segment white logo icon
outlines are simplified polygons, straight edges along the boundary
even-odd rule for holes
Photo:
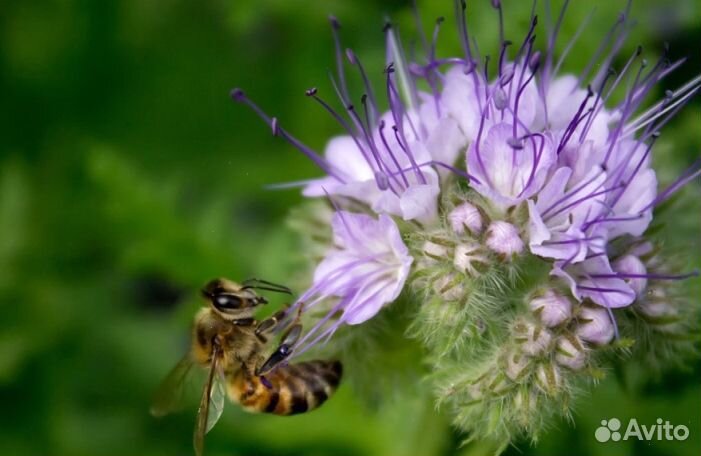
[[[622,424],[620,420],[616,418],[601,421],[601,426],[596,429],[594,435],[597,441],[604,443],[610,441],[616,442],[633,438],[643,441],[662,440],[675,440],[682,441],[687,439],[689,435],[689,430],[687,426],[683,425],[674,425],[660,418],[656,419],[656,424],[649,425],[639,424],[636,418],[630,420],[624,432],[621,432]]]

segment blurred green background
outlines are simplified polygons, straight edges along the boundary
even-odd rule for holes
[[[285,283],[296,241],[283,223],[289,208],[302,200],[297,191],[265,191],[264,185],[318,176],[312,164],[281,140],[247,110],[229,101],[228,90],[238,85],[305,142],[318,149],[341,127],[304,96],[304,89],[315,85],[330,99],[326,71],[334,65],[327,15],[332,12],[342,21],[344,45],[352,46],[376,81],[380,81],[384,52],[381,28],[386,15],[398,23],[406,44],[416,37],[411,7],[407,1],[187,0],[2,0],[0,7],[0,412],[0,453],[4,455],[190,455],[195,405],[178,415],[159,420],[149,417],[148,406],[154,389],[187,348],[188,325],[199,302],[196,291],[208,278],[258,276]],[[482,455],[480,445],[458,448],[462,439],[419,393],[388,394],[387,401],[370,406],[346,384],[320,411],[292,418],[247,415],[231,405],[207,439],[208,455]],[[701,373],[697,362],[690,372],[673,372],[657,382],[633,382],[625,388],[611,376],[576,408],[574,423],[559,422],[537,448],[525,443],[508,454],[692,455],[701,452]],[[696,0],[640,1],[632,8],[639,23],[624,49],[623,57],[642,43],[651,62],[670,41],[674,57],[689,56],[690,62],[664,82],[658,94],[701,72],[701,13]],[[701,108],[697,97],[664,132],[656,156],[662,182],[669,182],[700,154]],[[621,443],[597,444],[592,435],[600,420],[615,416],[653,424],[657,416],[691,428],[687,442]],[[624,2],[575,2],[566,18],[559,50],[596,3],[594,20],[564,67],[581,70]],[[425,28],[438,16],[447,16],[439,48],[444,54],[458,50],[451,2],[418,2]],[[687,246],[699,264],[699,212],[675,214],[669,243]],[[486,50],[497,38],[495,15],[487,0],[471,1],[470,24]],[[508,38],[518,41],[526,31],[530,4],[504,0]],[[699,199],[698,181],[685,190],[686,198]]]

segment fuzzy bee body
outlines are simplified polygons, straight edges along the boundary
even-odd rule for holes
[[[285,311],[278,312],[269,318],[261,321],[254,319],[254,311],[258,305],[268,302],[253,290],[264,290],[291,293],[286,287],[255,279],[240,284],[224,279],[215,279],[207,284],[202,291],[209,304],[196,313],[193,327],[191,350],[166,378],[156,396],[151,411],[156,417],[175,411],[182,396],[183,385],[187,384],[191,373],[204,369],[208,374],[200,401],[194,436],[195,453],[202,456],[205,435],[221,416],[225,395],[248,411],[284,415],[298,414],[316,409],[334,393],[341,379],[342,367],[340,362],[319,360],[285,364],[301,334],[299,315],[292,317]],[[273,353],[267,356],[269,338],[280,335],[280,343]]]
[[[335,391],[340,381],[342,373],[342,364],[337,361],[328,361],[316,360],[279,367],[263,378],[249,375],[243,370],[239,371],[228,379],[227,390],[228,395],[231,400],[237,402],[247,411],[283,415],[293,415],[313,410],[325,402]]]

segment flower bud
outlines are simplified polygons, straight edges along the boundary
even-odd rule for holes
[[[557,344],[555,360],[559,365],[567,367],[573,370],[578,370],[584,367],[587,357],[584,346],[581,343],[574,335],[572,338],[563,337],[557,340]]]
[[[470,203],[464,202],[453,209],[448,216],[453,231],[457,234],[463,234],[466,228],[473,234],[478,234],[482,231],[483,225],[482,217],[480,211]]]
[[[652,287],[648,289],[645,297],[636,302],[635,307],[645,316],[653,319],[660,318],[675,317],[678,313],[678,309],[673,305],[672,300],[668,295],[664,287],[660,286],[661,287]]]
[[[554,327],[566,321],[571,317],[572,311],[572,305],[570,300],[552,290],[549,289],[544,292],[542,296],[532,299],[529,303],[530,308],[540,319],[547,327]]]
[[[578,316],[578,325],[575,333],[584,341],[597,345],[606,345],[613,339],[615,331],[612,320],[606,308],[600,307],[583,307]]]
[[[536,370],[536,377],[538,385],[546,394],[555,395],[559,390],[561,386],[561,377],[558,368],[553,364],[540,364]]]
[[[537,404],[536,399],[537,395],[532,393],[529,388],[520,388],[516,393],[513,398],[513,404],[514,408],[519,410],[523,413],[520,414],[526,419],[523,421],[528,421],[531,413],[535,412]]]
[[[448,256],[448,248],[443,245],[429,241],[425,241],[422,247],[422,250],[425,255],[431,258],[442,258]]]
[[[547,349],[552,339],[552,337],[549,331],[540,325],[529,322],[523,322],[517,324],[514,329],[518,341],[521,343],[520,348],[526,355],[535,356],[541,354]]]
[[[479,382],[473,383],[468,385],[467,387],[467,391],[470,397],[475,400],[481,399],[483,396],[483,386],[481,381]]]
[[[654,245],[650,242],[646,241],[642,242],[636,244],[630,249],[628,253],[636,256],[640,258],[651,254],[654,250]]]
[[[477,266],[481,264],[487,264],[489,260],[479,244],[475,243],[463,243],[456,246],[454,253],[453,263],[456,269],[471,276],[475,276],[479,274]]]
[[[521,353],[515,352],[510,352],[506,357],[506,364],[505,373],[511,380],[515,381],[523,376],[525,372],[525,370],[529,363],[528,357]]]
[[[643,277],[647,274],[646,268],[642,261],[636,256],[628,254],[618,259],[612,264],[612,269],[616,272],[622,275],[622,277],[625,281],[634,291],[638,298],[642,296],[647,285],[647,278]]]
[[[524,249],[524,244],[519,235],[518,229],[513,225],[509,223],[501,221],[495,221],[490,224],[487,230],[487,246],[495,252],[508,257],[521,253]]]
[[[446,301],[456,301],[463,297],[465,291],[462,282],[465,278],[453,273],[446,274],[434,281],[433,286],[434,292],[442,297]]]

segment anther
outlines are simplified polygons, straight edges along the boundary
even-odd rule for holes
[[[329,18],[329,20],[332,26],[335,30],[339,30],[341,27],[340,23],[336,17],[332,15],[330,15]]]
[[[305,95],[308,96],[315,96],[317,93],[317,88],[315,87],[308,89],[305,91]]]
[[[512,67],[508,67],[504,72],[500,81],[501,88],[509,84],[513,78],[515,73],[514,68]]]
[[[507,144],[511,147],[516,150],[520,150],[524,147],[522,142],[520,139],[512,137],[507,140]]]
[[[507,96],[505,92],[501,87],[497,87],[494,93],[494,104],[497,109],[501,111],[508,106],[508,100]]]
[[[376,172],[375,173],[375,178],[378,188],[383,191],[388,189],[389,185],[388,177],[387,176],[384,172],[378,171]]]
[[[235,101],[241,101],[245,98],[245,94],[243,90],[239,88],[235,88],[230,91],[230,97]]]
[[[357,60],[354,53],[353,52],[350,48],[347,48],[345,52],[347,58],[352,65],[355,65],[357,62]]]
[[[412,61],[409,65],[409,70],[412,74],[423,77],[427,74],[427,70],[422,66]]]

